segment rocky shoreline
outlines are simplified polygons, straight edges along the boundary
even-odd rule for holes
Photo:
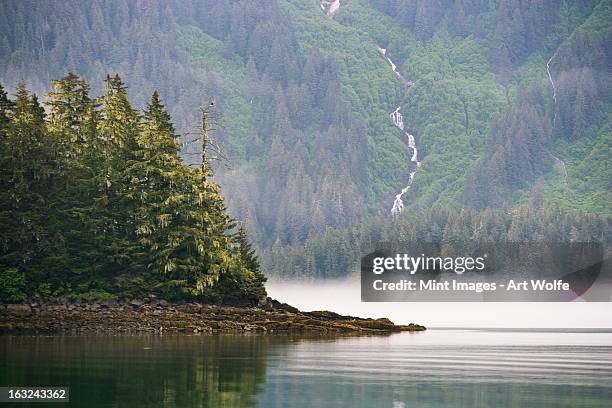
[[[163,333],[245,333],[249,332],[272,333],[334,333],[357,334],[378,334],[405,331],[423,331],[426,327],[411,323],[407,325],[397,325],[385,318],[369,319],[341,315],[326,311],[302,312],[292,306],[267,298],[261,301],[257,307],[241,307],[179,302],[171,303],[161,300],[152,298],[144,300],[123,300],[85,301],[61,299],[34,299],[28,302],[16,304],[0,304],[0,334],[66,334]]]

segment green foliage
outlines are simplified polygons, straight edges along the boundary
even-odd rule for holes
[[[103,290],[90,290],[83,293],[79,292],[75,293],[68,293],[65,297],[69,299],[82,300],[82,301],[101,300],[110,300],[118,298],[113,294]]]
[[[246,152],[247,138],[256,131],[255,119],[252,105],[244,91],[248,84],[248,76],[245,65],[236,55],[226,59],[222,52],[224,47],[222,42],[205,33],[197,27],[191,26],[185,26],[178,29],[179,46],[185,51],[189,62],[193,68],[199,81],[206,86],[210,98],[223,98],[223,109],[232,114],[225,118],[221,118],[219,124],[223,129],[225,151],[234,163],[239,164],[247,159]],[[223,90],[220,96],[218,87]]]
[[[26,280],[24,272],[20,271],[16,268],[3,268],[2,273],[0,273],[0,301],[17,302],[23,300],[27,294],[25,292]]]
[[[142,114],[133,108],[127,98],[126,87],[119,76],[107,77],[107,93],[96,99],[89,98],[89,85],[72,73],[54,83],[54,91],[49,94],[50,113],[48,119],[34,96],[21,86],[14,102],[0,92],[1,124],[0,153],[3,191],[0,197],[0,218],[5,224],[0,237],[0,300],[15,301],[34,293],[80,299],[104,299],[118,297],[139,297],[154,293],[174,299],[205,298],[221,301],[252,303],[265,295],[264,279],[243,228],[234,235],[232,219],[227,215],[218,185],[211,180],[212,172],[206,158],[197,169],[185,166],[179,157],[180,145],[169,115],[156,91]],[[204,115],[201,138],[206,138],[207,129]]]
[[[54,293],[52,286],[50,283],[43,282],[38,285],[35,291],[35,293],[36,293],[44,297],[50,297],[55,294]]]
[[[262,255],[263,263],[266,269],[280,278],[329,278],[342,277],[359,271],[359,260],[374,249],[378,243],[387,242],[449,243],[456,242],[483,243],[524,242],[599,242],[609,245],[612,240],[612,217],[581,213],[558,209],[538,209],[534,199],[530,206],[525,206],[508,211],[488,210],[480,212],[469,210],[457,210],[448,206],[437,206],[418,213],[404,212],[397,218],[377,217],[350,230],[329,230],[319,236],[308,239],[302,247],[292,247],[276,248]]]
[[[101,77],[107,68],[122,70],[129,81],[131,99],[144,108],[155,88],[163,90],[184,143],[181,154],[190,165],[199,164],[201,141],[193,135],[194,105],[213,101],[222,117],[215,136],[235,167],[213,166],[232,215],[245,221],[258,250],[298,246],[327,236],[338,251],[347,245],[330,231],[345,231],[371,217],[388,212],[394,195],[406,185],[410,154],[402,134],[392,125],[388,114],[400,105],[409,131],[415,136],[421,163],[409,192],[404,195],[405,212],[419,214],[438,204],[454,208],[510,208],[537,202],[542,207],[610,215],[610,117],[611,2],[606,0],[486,0],[344,0],[333,19],[323,15],[316,0],[236,1],[229,6],[216,0],[193,0],[185,4],[159,2],[143,8],[128,7],[125,0],[115,0],[114,13],[106,13],[101,5],[38,2],[34,8],[19,0],[0,2],[2,34],[0,38],[0,76],[15,90],[15,72],[42,91],[47,80],[73,68],[87,78]],[[197,244],[190,230],[176,225],[205,224],[198,212],[183,211],[194,206],[193,195],[218,196],[208,177],[199,180],[200,191],[184,181],[203,176],[146,153],[150,142],[174,158],[172,129],[161,133],[136,111],[127,109],[125,90],[110,77],[106,85],[117,88],[112,97],[88,100],[88,86],[74,75],[57,84],[49,106],[49,138],[41,139],[41,131],[23,122],[6,135],[10,141],[22,136],[38,147],[31,153],[53,159],[32,169],[43,178],[22,184],[10,211],[0,211],[0,223],[23,231],[17,244],[3,240],[5,248],[33,243],[23,256],[7,248],[12,266],[44,251],[45,266],[30,272],[70,270],[90,282],[88,274],[123,268],[189,270],[194,282],[177,275],[155,283],[180,297],[199,281],[216,274],[201,276],[185,253]],[[9,145],[0,159],[3,203],[15,188],[13,148]],[[27,202],[50,195],[56,197],[52,217],[34,218]],[[10,121],[13,103],[0,91],[0,129]],[[408,88],[392,71],[376,47],[384,47],[404,78],[414,84]],[[152,193],[149,189],[180,179],[174,194]],[[123,275],[119,287],[135,292],[143,283]],[[33,117],[44,115],[34,96],[28,96],[29,113]],[[210,264],[231,264],[231,251],[223,250]],[[61,234],[49,235],[40,225],[62,226]],[[57,165],[53,157],[71,157],[70,165]],[[143,249],[153,242],[160,245],[152,255]],[[554,98],[547,70],[548,62],[556,90]],[[314,260],[305,256],[300,263],[307,270]],[[106,117],[122,118],[117,126]],[[113,136],[107,139],[96,137],[100,132]],[[107,161],[98,159],[111,151]]]
[[[612,120],[609,115],[598,129],[594,126],[588,129],[585,136],[575,141],[558,140],[554,149],[564,158],[566,169],[559,163],[555,163],[557,169],[545,181],[542,194],[543,200],[550,205],[557,205],[563,208],[576,211],[586,208],[595,213],[606,215],[612,215],[612,211],[609,194],[612,177],[612,168],[608,162],[612,156],[612,131],[611,126]],[[526,199],[534,193],[530,190],[524,197]],[[567,179],[564,175],[567,170]]]

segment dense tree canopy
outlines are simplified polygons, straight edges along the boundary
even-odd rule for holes
[[[612,242],[612,217],[568,212],[558,209],[537,209],[537,199],[527,206],[508,211],[490,210],[480,211],[466,210],[460,211],[444,206],[437,206],[425,212],[415,213],[403,213],[396,220],[385,217],[376,217],[357,227],[347,230],[328,229],[325,233],[307,240],[303,246],[275,248],[263,254],[263,264],[267,271],[271,271],[279,278],[303,278],[307,279],[340,278],[359,271],[361,258],[372,251],[380,243],[388,242],[453,244],[457,243],[477,246],[482,243],[499,244],[514,242],[560,243],[581,242],[598,242],[609,246]]]
[[[342,234],[372,217],[388,214],[395,196],[407,184],[411,162],[404,134],[393,127],[388,114],[399,107],[418,147],[420,164],[409,192],[403,196],[406,212],[424,214],[433,206],[482,210],[489,208],[500,210],[529,204],[536,196],[539,207],[610,215],[610,108],[612,8],[611,0],[343,0],[332,19],[322,13],[317,1],[289,0],[177,0],[159,1],[117,0],[57,1],[7,0],[0,3],[0,79],[13,94],[22,80],[40,94],[49,90],[49,80],[70,70],[91,81],[92,93],[106,95],[116,84],[100,81],[106,72],[120,72],[130,85],[129,96],[139,114],[139,132],[148,132],[146,113],[153,89],[160,89],[182,142],[181,155],[185,163],[197,164],[201,154],[197,131],[198,113],[192,107],[213,100],[221,119],[214,135],[232,162],[231,168],[214,168],[231,216],[243,221],[258,251],[288,250],[328,235],[329,228]],[[50,102],[49,110],[63,111],[64,98],[70,98],[73,111],[46,120],[64,139],[79,140],[60,154],[83,157],[62,171],[86,184],[103,185],[108,173],[112,179],[109,191],[123,190],[131,179],[114,179],[119,173],[129,175],[159,161],[137,148],[141,135],[132,134],[134,115],[129,113],[121,130],[105,123],[105,116],[118,114],[104,108],[105,95],[91,104],[79,102],[90,89],[77,78],[71,78]],[[86,143],[85,133],[67,129],[66,123],[111,133],[125,133],[125,161],[104,171],[96,157],[122,139]],[[121,224],[139,228],[138,238],[146,240],[169,227],[158,219],[123,219]],[[74,190],[65,197],[79,196],[95,212],[107,198]],[[145,205],[164,211],[180,202],[154,204],[158,198],[142,187]],[[149,176],[157,184],[166,185],[169,168]],[[382,46],[404,80],[399,79],[377,49]],[[156,257],[156,265],[168,264],[172,250]],[[158,143],[169,151],[173,149],[165,138]],[[115,196],[118,205],[137,205]],[[119,107],[122,91],[111,98]],[[92,238],[79,245],[97,245]]]
[[[136,296],[155,294],[172,299],[197,297],[216,301],[253,302],[265,294],[264,279],[243,228],[238,229],[228,214],[208,162],[204,161],[196,168],[187,167],[179,158],[180,144],[170,117],[155,91],[143,113],[134,108],[127,99],[126,87],[118,75],[106,77],[106,93],[96,98],[90,97],[88,84],[72,73],[53,83],[53,90],[48,96],[49,115],[24,85],[18,88],[15,100],[10,100],[0,87],[0,159],[2,192],[0,198],[0,220],[3,226],[0,238],[0,297],[5,300],[16,300],[29,294],[81,297]]]

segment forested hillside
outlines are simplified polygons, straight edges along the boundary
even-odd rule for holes
[[[361,225],[398,223],[412,230],[406,219],[426,219],[432,206],[453,212],[470,211],[548,211],[580,222],[586,216],[611,217],[610,118],[610,76],[612,65],[612,0],[346,0],[335,2],[312,0],[153,1],[99,0],[46,2],[9,0],[0,3],[0,80],[13,94],[21,80],[42,96],[48,89],[49,80],[73,71],[91,81],[95,93],[104,91],[103,76],[118,71],[130,86],[128,92],[137,107],[145,108],[150,94],[157,88],[164,95],[182,140],[181,155],[186,163],[199,164],[198,106],[215,102],[215,135],[232,165],[214,168],[232,216],[243,221],[264,258],[268,274],[317,275],[292,256],[335,236],[349,237]],[[403,210],[397,220],[389,212],[401,191]]]
[[[145,2],[118,0],[109,5],[105,2],[59,2],[58,7],[51,3],[11,1],[2,3],[4,43],[8,43],[1,55],[0,80],[12,90],[21,79],[42,94],[48,78],[59,78],[71,69],[85,78],[101,78],[101,72],[120,72],[130,85],[130,95],[139,107],[154,88],[165,94],[180,133],[193,132],[193,108],[214,100],[220,118],[217,135],[234,167],[230,175],[221,167],[218,174],[233,213],[245,222],[259,244],[298,242],[330,225],[341,227],[356,224],[372,208],[377,208],[377,200],[369,190],[367,125],[353,116],[349,105],[340,98],[340,84],[335,60],[313,48],[299,48],[291,21],[274,1],[225,3],[216,1],[174,2]],[[198,162],[199,148],[192,135],[184,135],[183,157],[189,162]],[[387,126],[388,135],[397,145],[395,168],[400,166],[406,154],[391,127]],[[101,83],[94,83],[94,91],[100,90]],[[395,178],[402,174],[397,168]],[[324,16],[316,14],[325,23]]]

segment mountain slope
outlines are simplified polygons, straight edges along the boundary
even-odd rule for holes
[[[132,100],[140,107],[155,88],[165,96],[183,140],[183,159],[194,165],[200,156],[197,132],[188,125],[196,122],[197,107],[214,101],[217,115],[214,135],[232,164],[228,169],[219,161],[216,172],[232,215],[245,221],[260,249],[293,248],[332,229],[346,230],[376,215],[387,217],[400,191],[405,214],[418,214],[436,205],[479,210],[527,205],[610,214],[610,53],[611,1],[493,0],[353,0],[324,3],[294,0],[262,1],[230,0],[154,1],[124,0],[79,2],[67,0],[54,3],[9,0],[0,4],[0,80],[12,91],[21,80],[42,94],[49,79],[61,76],[70,70],[94,80],[117,70],[126,80]],[[401,112],[404,128],[400,131],[389,114]],[[418,167],[413,159],[412,142],[418,150]],[[93,82],[93,92],[100,92],[102,84]]]

